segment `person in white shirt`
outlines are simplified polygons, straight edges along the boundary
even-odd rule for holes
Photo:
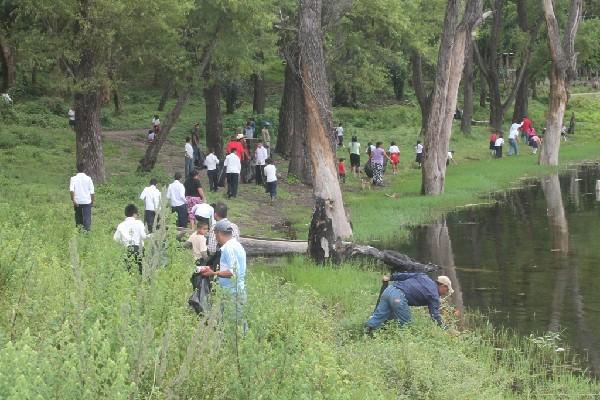
[[[350,143],[348,145],[348,149],[350,157],[350,161],[351,169],[354,175],[358,177],[360,173],[360,144],[356,136],[353,136]]]
[[[145,206],[144,217],[144,222],[147,226],[148,232],[152,233],[154,228],[155,218],[156,220],[156,214],[159,210],[161,197],[161,193],[157,186],[157,179],[152,178],[148,187],[144,188],[139,198],[144,201]]]
[[[68,111],[69,126],[74,129],[75,127],[75,112],[71,107]]]
[[[398,173],[398,166],[400,159],[400,150],[399,148],[393,140],[388,150],[389,155],[392,165],[393,171],[393,175],[397,175]]]
[[[423,152],[424,148],[420,141],[417,141],[417,143],[415,147],[416,157],[415,161],[418,165],[418,166],[420,169],[423,161]]]
[[[266,179],[266,192],[270,194],[270,204],[272,205],[277,193],[277,171],[272,159],[267,159],[266,161],[267,165],[265,166],[264,171]]]
[[[113,236],[114,240],[124,245],[127,249],[127,254],[126,259],[129,271],[133,262],[138,266],[140,274],[142,273],[142,262],[140,250],[143,246],[143,242],[148,236],[146,233],[144,223],[141,221],[137,220],[138,210],[134,204],[130,204],[125,207],[125,220],[119,224]]]
[[[239,178],[241,170],[241,161],[237,154],[237,148],[232,148],[230,154],[225,158],[224,165],[226,169],[227,183],[227,198],[237,197],[238,190]]]
[[[256,163],[255,170],[255,180],[257,185],[263,185],[263,181],[264,171],[266,161],[268,157],[268,150],[263,146],[262,140],[258,142],[257,147],[255,153],[255,159]]]
[[[204,165],[206,166],[207,170],[207,175],[209,183],[209,190],[212,192],[218,192],[218,170],[217,168],[220,162],[219,158],[214,154],[214,150],[210,147],[209,152],[204,161]]]
[[[153,143],[155,139],[155,134],[153,130],[149,130],[148,132],[148,136],[147,137],[148,143]]]
[[[186,180],[192,172],[194,168],[194,163],[193,165],[194,157],[194,151],[193,147],[191,143],[191,139],[188,135],[185,140],[186,140],[185,149],[185,165],[184,176]]]
[[[77,163],[77,169],[78,173],[70,179],[70,190],[71,198],[74,208],[76,226],[82,226],[85,231],[91,231],[91,209],[95,200],[95,191],[92,179],[84,173],[85,169],[83,163]]]
[[[449,150],[447,154],[447,157],[446,166],[449,166],[451,163],[456,165],[457,163],[453,156],[454,152],[453,150]]]
[[[192,211],[194,215],[196,220],[204,220],[208,221],[210,227],[214,222],[214,208],[210,204],[204,203],[200,203],[192,206]]]
[[[502,158],[502,147],[504,143],[503,135],[500,133],[497,138],[495,142],[495,154],[496,158]]]
[[[180,172],[176,172],[174,176],[174,181],[168,186],[167,193],[167,197],[170,201],[171,208],[173,213],[177,213],[177,227],[183,228],[187,227],[188,217],[185,193],[185,188],[181,181],[182,177]]]
[[[523,122],[519,123],[517,122],[513,122],[510,128],[509,135],[509,147],[508,156],[514,155],[518,155],[518,141],[519,131],[521,128],[523,124]]]
[[[153,129],[156,134],[159,134],[161,126],[161,123],[158,115],[155,114],[152,119],[152,123]]]
[[[343,145],[344,130],[341,123],[340,123],[338,127],[336,129],[337,141],[338,147],[342,147]]]

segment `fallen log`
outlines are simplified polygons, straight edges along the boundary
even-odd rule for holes
[[[262,256],[267,257],[282,256],[292,254],[306,254],[308,250],[308,242],[306,241],[275,239],[269,239],[250,237],[240,237],[240,242],[243,246],[248,256]]]

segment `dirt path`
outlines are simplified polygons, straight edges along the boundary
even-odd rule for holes
[[[304,185],[287,185],[287,165],[285,161],[276,162],[282,178],[278,180],[278,190],[282,197],[271,206],[268,203],[267,196],[262,188],[253,183],[240,185],[238,199],[228,201],[235,214],[241,230],[256,235],[272,237],[296,238],[287,213],[296,211],[300,208],[306,212],[306,221],[309,221],[312,204],[312,190]],[[129,150],[134,148],[144,152],[146,148],[146,131],[143,129],[108,131],[103,132],[103,138],[121,147],[123,156],[127,157]],[[171,143],[166,142],[160,152],[157,165],[164,169],[171,176],[177,171],[183,172],[184,168],[183,146],[179,147]],[[224,199],[224,189],[220,189],[218,194],[208,193],[209,202],[218,201]],[[200,178],[203,185],[207,186],[206,170],[203,170]],[[234,201],[238,204],[230,204]]]

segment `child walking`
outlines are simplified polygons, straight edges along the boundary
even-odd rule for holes
[[[127,248],[126,261],[128,270],[130,270],[132,265],[137,265],[140,275],[142,272],[142,259],[141,252],[144,240],[149,236],[146,233],[145,227],[143,222],[137,219],[138,215],[138,208],[133,204],[128,204],[125,208],[125,220],[118,225],[113,237],[115,241],[120,243]]]
[[[345,183],[346,175],[345,159],[343,158],[339,158],[338,161],[338,176],[339,180],[341,183]]]
[[[398,173],[398,166],[400,159],[400,150],[399,148],[393,140],[388,151],[390,155],[390,159],[392,164],[393,174],[393,175],[397,175]]]
[[[421,168],[423,160],[423,151],[424,149],[422,143],[421,145],[421,141],[417,141],[417,143],[415,147],[416,157],[415,161],[418,165],[418,168]]]
[[[498,137],[497,133],[496,132],[492,132],[489,139],[489,149],[492,157],[494,157],[496,154],[496,144],[495,144]]]
[[[272,159],[270,158],[266,160],[266,165],[264,169],[264,173],[266,178],[266,192],[270,194],[270,204],[273,205],[273,202],[276,197],[277,193],[277,171]]]
[[[497,137],[494,144],[495,150],[495,157],[498,158],[502,158],[502,148],[504,143],[503,134],[499,133]]]

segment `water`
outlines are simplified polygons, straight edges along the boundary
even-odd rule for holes
[[[410,243],[399,245],[398,249],[422,261],[430,261],[441,265],[445,274],[450,276],[455,287],[454,301],[457,306],[478,310],[488,315],[494,324],[512,328],[524,335],[560,332],[567,344],[579,354],[592,374],[600,377],[600,270],[600,193],[596,193],[596,181],[600,179],[600,169],[595,165],[587,165],[567,171],[563,176],[553,175],[536,182],[529,182],[523,189],[507,192],[496,206],[474,207],[453,213],[437,223],[413,229]]]

